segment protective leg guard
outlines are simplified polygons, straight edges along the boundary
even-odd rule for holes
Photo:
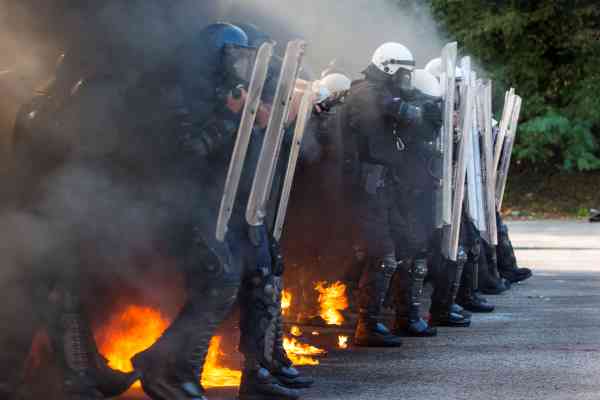
[[[378,321],[380,317],[382,305],[385,296],[388,291],[390,281],[396,266],[395,258],[393,255],[383,260],[375,260],[371,262],[371,266],[362,277],[360,287],[359,310],[359,317],[355,331],[354,338],[354,344],[358,346],[381,347],[397,347],[402,344],[401,339],[390,332],[385,325]]]
[[[458,292],[466,258],[466,254],[462,248],[459,248],[459,253],[456,263],[445,259],[436,274],[435,287],[432,297],[432,301],[430,309],[431,321],[432,325],[436,326],[455,327],[468,327],[471,323],[470,314],[465,314],[464,309],[455,303]]]
[[[415,260],[409,259],[405,260],[400,264],[403,266],[396,271],[404,270],[403,274],[406,283],[402,283],[402,277],[398,272],[394,278],[394,286],[399,288],[398,292],[403,291],[401,286],[405,286],[404,296],[396,296],[396,317],[395,319],[393,333],[399,336],[429,337],[437,335],[437,330],[429,326],[427,322],[420,317],[421,300],[423,293],[423,289],[424,279],[427,273],[427,259],[420,258]],[[404,297],[404,301],[400,298]]]
[[[68,290],[63,290],[60,294],[60,315],[54,326],[49,331],[51,341],[63,373],[63,394],[65,399],[72,400],[92,400],[103,399],[104,395],[98,390],[98,386],[93,374],[93,355],[86,344],[87,338],[85,322],[82,317],[81,305],[78,297]]]
[[[287,355],[283,345],[283,339],[284,333],[283,320],[281,306],[281,301],[277,307],[276,331],[274,343],[273,357],[273,361],[268,371],[283,385],[290,388],[298,389],[311,387],[314,383],[314,379],[310,377],[302,376],[298,370],[294,368],[293,364]]]

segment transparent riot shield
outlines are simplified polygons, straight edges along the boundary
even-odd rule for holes
[[[470,84],[473,92],[474,106],[470,145],[468,149],[466,158],[467,168],[467,211],[470,219],[480,233],[484,234],[487,230],[487,220],[485,217],[484,194],[482,171],[482,161],[480,137],[481,133],[480,126],[478,122],[480,115],[476,106],[476,102],[479,92],[475,72],[470,72]]]
[[[513,148],[516,136],[522,103],[521,97],[515,95],[514,106],[510,120],[510,124],[507,130],[505,141],[502,151],[501,161],[498,170],[496,180],[496,206],[498,211],[500,211],[502,204],[506,186],[509,171]]]
[[[228,228],[228,224],[232,214],[235,201],[237,194],[250,139],[259,107],[264,86],[267,76],[270,62],[272,57],[274,44],[269,42],[262,45],[258,50],[249,85],[233,151],[230,162],[220,206],[217,223],[216,234],[217,241],[224,241]]]
[[[274,226],[273,231],[274,238],[279,241],[282,235],[295,173],[298,159],[300,152],[303,139],[306,128],[312,114],[314,97],[314,92],[312,89],[312,84],[309,84],[302,98],[295,126],[293,139],[287,164],[286,173],[283,184]]]
[[[499,166],[500,159],[504,145],[506,134],[510,124],[511,118],[514,109],[515,95],[515,91],[512,87],[505,95],[505,102],[499,126],[498,134],[495,140],[494,151],[494,156],[493,171],[495,176],[496,176]]]
[[[487,231],[481,236],[489,245],[494,246],[498,245],[497,232],[495,198],[495,178],[493,170],[492,109],[492,83],[490,80],[478,83],[477,111],[480,139],[482,178],[484,201],[484,217],[487,223]]]
[[[296,40],[288,43],[270,115],[249,197],[246,212],[246,220],[250,226],[263,226],[266,213],[267,202],[270,195],[275,171],[284,133],[284,125],[287,120],[295,83],[306,48],[306,41]]]
[[[452,261],[456,261],[458,252],[464,197],[466,174],[466,154],[470,145],[471,136],[470,132],[473,126],[474,94],[468,78],[466,78],[461,86],[460,126],[457,131],[457,137],[458,147],[454,154],[456,154],[454,166],[452,209],[452,220],[450,226],[443,231],[443,241],[442,250],[445,258]]]
[[[444,91],[444,95],[443,124],[439,141],[438,146],[443,158],[442,161],[442,177],[441,188],[436,194],[436,213],[435,217],[436,225],[438,229],[451,224],[452,200],[452,191],[454,139],[454,121],[456,86],[456,75],[457,43],[453,42],[446,45],[442,50],[442,74],[440,78],[440,83]]]

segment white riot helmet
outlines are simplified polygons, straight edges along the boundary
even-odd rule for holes
[[[393,76],[402,68],[411,71],[414,69],[415,63],[414,57],[409,49],[400,43],[389,42],[380,46],[374,53],[372,59],[372,64],[378,68],[381,71],[388,75]]]
[[[323,101],[330,96],[339,94],[350,90],[351,86],[351,81],[348,77],[343,74],[339,73],[332,73],[327,75],[317,82],[316,90],[317,92],[317,103]]]
[[[428,96],[435,97],[441,97],[443,94],[442,88],[439,82],[433,74],[424,69],[417,69],[413,71],[413,84],[415,88],[424,94]]]
[[[431,60],[427,63],[424,69],[435,77],[439,79],[442,73],[442,59],[439,57]]]
[[[438,79],[440,79],[442,72],[442,59],[439,57],[433,59],[429,61],[424,69],[430,73]],[[456,67],[455,74],[455,80],[462,80],[464,75],[462,70],[460,67]]]

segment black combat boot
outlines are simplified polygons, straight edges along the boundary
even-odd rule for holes
[[[496,248],[484,242],[482,242],[481,248],[482,252],[479,258],[479,265],[477,277],[479,290],[484,294],[493,295],[498,295],[510,289],[510,282],[500,276],[498,269],[498,264],[496,256]]]
[[[280,306],[281,302],[279,302],[278,313],[276,325],[276,335],[274,344],[273,359],[269,371],[281,384],[287,387],[296,389],[309,388],[314,384],[314,380],[310,377],[302,376],[298,370],[294,367],[292,362],[287,355],[283,345],[283,339],[284,333],[283,320]]]
[[[511,283],[515,283],[523,281],[532,277],[532,271],[528,268],[518,268],[513,246],[508,233],[508,227],[503,223],[499,225],[498,234],[498,245],[496,249],[498,271],[500,276]]]
[[[246,355],[244,365],[239,393],[239,400],[294,400],[300,398],[300,393],[298,390],[284,386],[271,374],[267,368],[263,367],[259,361]]]
[[[470,314],[465,311],[462,307],[455,303],[456,297],[458,292],[466,258],[464,250],[460,249],[456,263],[445,259],[441,261],[436,272],[434,290],[432,294],[432,301],[430,309],[431,318],[430,323],[435,326],[456,327],[468,327],[471,323]]]
[[[392,283],[396,291],[395,299],[396,317],[394,323],[393,333],[399,336],[430,337],[437,335],[437,329],[430,327],[428,323],[420,316],[421,300],[423,293],[423,285],[424,279],[427,273],[427,260],[423,258],[414,260],[412,259],[407,259],[400,262]]]
[[[390,270],[395,270],[396,264],[395,257],[386,261],[380,260],[373,260],[368,268],[363,275],[360,282],[359,309],[359,317],[355,331],[353,343],[358,346],[373,347],[397,347],[402,345],[401,339],[390,332],[390,330],[382,323],[378,321],[380,317],[382,305],[385,296],[388,291],[389,283],[391,275]]]
[[[398,347],[402,345],[401,338],[395,335],[383,324],[366,316],[359,316],[359,319],[355,331],[353,344],[357,346],[372,347]]]
[[[486,299],[482,298],[478,293],[477,289],[478,283],[477,271],[478,271],[477,257],[471,254],[470,253],[463,272],[463,277],[457,297],[457,304],[467,310],[476,313],[485,313],[494,312],[495,306],[488,303]]]

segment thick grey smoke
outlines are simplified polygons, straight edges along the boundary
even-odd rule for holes
[[[305,38],[309,43],[309,53],[310,67],[314,70],[319,71],[327,66],[332,60],[336,60],[340,68],[349,72],[355,77],[367,66],[374,50],[384,42],[393,41],[402,43],[411,49],[418,65],[423,67],[431,58],[438,57],[444,44],[444,39],[438,30],[428,7],[419,1],[404,1],[405,6],[400,6],[398,1],[388,0],[307,0],[301,1],[283,0],[238,0],[234,6],[233,15],[242,20],[249,19],[267,30],[272,29],[288,38],[295,35]]]
[[[416,6],[402,9],[390,1],[376,0],[183,0],[168,2],[159,0],[63,1],[31,2],[24,0],[0,0],[0,108],[0,130],[3,151],[9,147],[11,127],[17,107],[29,97],[34,87],[52,75],[57,55],[66,49],[93,56],[101,51],[99,43],[107,42],[126,53],[133,55],[138,68],[151,68],[159,64],[191,33],[210,22],[220,19],[255,23],[281,43],[295,37],[304,37],[310,44],[307,69],[319,72],[335,59],[339,67],[356,77],[368,65],[373,50],[385,41],[398,41],[411,48],[420,66],[438,55],[443,43],[427,10]],[[0,270],[0,289],[7,299],[0,308],[0,322],[15,331],[32,329],[30,322],[21,317],[31,313],[32,277],[50,286],[58,270],[68,271],[73,265],[82,265],[99,280],[107,282],[107,286],[123,281],[140,293],[140,298],[157,300],[147,279],[151,262],[142,263],[143,276],[129,268],[138,253],[148,252],[163,233],[164,217],[159,213],[162,193],[179,191],[178,182],[156,182],[157,187],[142,187],[111,167],[110,162],[82,162],[82,154],[77,154],[36,182],[40,191],[36,209],[23,209],[19,201],[3,201],[0,217],[0,248],[3,266]],[[106,157],[123,143],[121,134],[106,112],[111,101],[99,95],[97,106],[87,108],[102,111],[85,118],[85,137],[70,137],[66,145],[94,144],[94,158]],[[44,132],[39,147],[48,148],[53,138],[51,132]],[[107,64],[91,62],[107,68],[123,60],[114,56]],[[10,348],[2,336],[0,340],[0,350]]]

